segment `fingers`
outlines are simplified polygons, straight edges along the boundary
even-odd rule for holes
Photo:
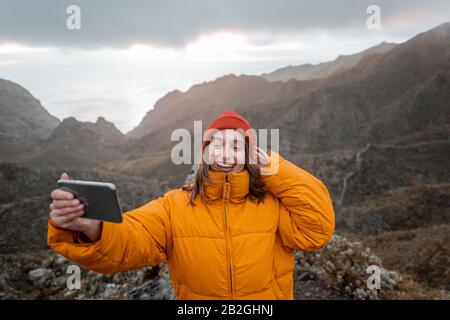
[[[50,205],[50,209],[57,209],[69,207],[74,207],[79,205],[80,203],[81,202],[77,199],[72,199],[74,200],[57,200],[53,201]]]
[[[76,212],[84,210],[84,206],[85,205],[81,204],[80,205],[72,207],[67,207],[58,209],[54,209],[50,212],[50,216],[53,217],[58,217],[63,216]]]
[[[64,216],[53,217],[52,219],[56,225],[57,225],[64,228],[68,228],[70,227],[70,223],[84,215],[84,211],[82,210],[83,211],[79,211],[68,214]]]
[[[268,164],[270,160],[270,158],[266,152],[261,148],[259,147],[255,147],[253,156],[250,158],[255,162],[251,162],[258,165],[262,165],[264,166]]]
[[[255,146],[253,148],[249,150],[249,158],[250,164],[257,164],[258,156],[258,148],[259,147]]]
[[[70,200],[74,199],[74,195],[71,193],[60,189],[56,189],[51,192],[50,197],[54,200]]]
[[[68,229],[71,229],[71,227],[76,228],[79,223],[77,220],[85,214],[85,206],[70,192],[59,189],[56,189],[51,192],[50,197],[54,200],[50,205],[51,210],[49,215],[52,220],[57,226]],[[60,177],[61,180],[66,180],[70,179],[68,174],[65,172],[63,172]]]
[[[269,161],[270,157],[268,155],[263,149],[259,148],[258,149],[258,157],[260,161],[261,164],[266,165]]]
[[[267,152],[260,148],[259,149],[260,154],[264,155],[262,156],[268,157],[268,156]]]
[[[56,200],[71,200],[75,198],[75,196],[70,192],[59,189],[56,189],[52,191],[50,195],[51,199]],[[68,174],[64,172],[63,172],[60,177],[61,180],[68,180],[69,178]]]
[[[68,174],[65,172],[63,172],[60,177],[61,180],[68,180],[70,179]]]

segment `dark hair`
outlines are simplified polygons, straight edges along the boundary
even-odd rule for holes
[[[266,188],[261,178],[261,173],[258,165],[249,163],[249,147],[248,136],[245,139],[245,163],[244,168],[248,171],[250,179],[249,180],[249,191],[247,198],[258,203],[263,202],[266,192]],[[190,205],[195,206],[194,201],[196,196],[199,195],[202,201],[207,203],[208,200],[204,190],[205,182],[207,181],[213,183],[208,175],[209,166],[202,157],[201,163],[198,166],[194,180],[187,183],[181,189],[190,192],[189,203]]]

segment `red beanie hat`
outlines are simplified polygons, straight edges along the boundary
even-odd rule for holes
[[[246,130],[252,129],[250,124],[245,118],[234,111],[230,109],[226,111],[212,122],[207,128],[203,138],[202,153],[206,147],[209,143],[211,138],[211,134],[215,133],[211,129],[223,130],[221,129],[242,129],[249,141],[250,148],[252,148],[254,144],[254,139],[250,131]]]

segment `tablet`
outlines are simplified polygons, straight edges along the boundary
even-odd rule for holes
[[[83,217],[91,219],[106,221],[117,223],[122,222],[122,213],[116,188],[114,184],[105,182],[86,181],[76,180],[58,180],[57,184],[59,189],[70,192],[85,205],[85,213]]]

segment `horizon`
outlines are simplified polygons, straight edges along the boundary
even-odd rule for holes
[[[311,19],[305,10],[297,12],[298,17],[271,3],[260,3],[258,10],[266,10],[286,14],[286,19],[281,19],[274,13],[268,17],[250,8],[243,9],[240,16],[233,15],[224,8],[219,22],[206,20],[197,22],[205,28],[190,26],[172,31],[168,25],[144,20],[136,25],[142,28],[132,29],[128,16],[137,13],[131,9],[124,10],[123,20],[105,29],[104,21],[97,21],[96,15],[89,15],[90,3],[81,1],[81,30],[59,30],[56,23],[66,20],[65,1],[55,7],[45,0],[42,5],[35,8],[38,14],[51,17],[56,12],[61,13],[56,22],[51,19],[42,26],[24,13],[15,21],[4,21],[21,6],[14,7],[2,17],[0,24],[0,77],[20,84],[39,100],[45,109],[60,120],[71,117],[83,122],[95,122],[100,116],[112,123],[125,135],[137,127],[149,110],[153,109],[157,101],[175,89],[184,93],[194,85],[215,80],[226,75],[239,75],[257,76],[290,66],[295,66],[333,61],[339,56],[355,54],[384,42],[400,44],[423,32],[427,31],[450,21],[450,11],[441,9],[450,5],[444,1],[433,1],[439,4],[432,10],[425,4],[414,1],[403,8],[397,7],[391,2],[380,1],[382,25],[381,30],[368,30],[365,23],[368,16],[366,12],[367,2],[358,3],[357,8],[351,8],[348,3],[337,6],[338,12],[321,12],[311,5]],[[154,6],[169,17],[193,19],[188,13],[178,17],[173,3],[161,9],[158,4]],[[120,8],[109,6],[105,11],[105,16],[114,16]],[[193,7],[193,14],[202,7],[199,1]],[[31,34],[25,31],[32,27],[37,31]],[[140,3],[144,8],[148,4]]]

